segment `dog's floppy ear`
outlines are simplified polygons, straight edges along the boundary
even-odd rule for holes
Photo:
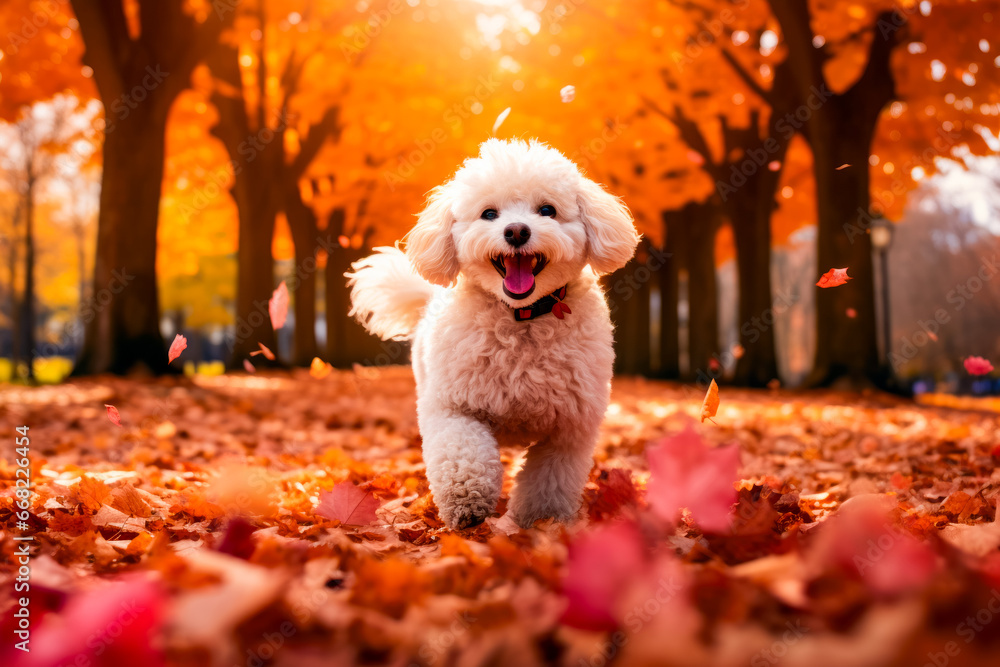
[[[598,274],[609,274],[622,267],[632,258],[639,240],[630,212],[621,200],[604,190],[601,186],[582,176],[578,202],[581,216],[586,232],[589,264]]]
[[[419,214],[416,226],[410,231],[405,240],[406,249],[405,253],[415,269],[425,280],[438,285],[447,286],[457,277],[459,270],[457,255],[451,231],[454,220],[451,210],[451,198],[447,195],[447,186],[440,186],[433,190],[423,211]]]

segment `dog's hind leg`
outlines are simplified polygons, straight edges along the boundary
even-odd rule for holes
[[[562,521],[572,519],[580,507],[582,493],[593,464],[593,452],[598,436],[598,425],[590,427],[574,427],[561,429],[528,448],[525,462],[516,479],[509,506],[509,510],[514,521],[523,528],[530,527],[536,519],[552,517]]]
[[[423,453],[428,481],[441,518],[450,528],[463,528],[479,524],[496,509],[503,483],[503,469],[496,440],[492,432],[485,424],[459,412],[431,404],[422,403],[418,405],[419,425],[423,440]]]

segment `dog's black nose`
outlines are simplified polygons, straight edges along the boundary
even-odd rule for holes
[[[526,243],[529,239],[531,234],[529,227],[523,223],[510,223],[504,229],[504,235],[506,242],[514,247],[519,247]]]

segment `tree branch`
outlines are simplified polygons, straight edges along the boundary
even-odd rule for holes
[[[339,124],[340,106],[334,106],[326,111],[322,119],[310,127],[307,137],[300,145],[300,150],[288,167],[289,174],[297,181],[315,158],[328,138],[332,137],[336,138],[339,134],[341,129]]]
[[[768,105],[772,105],[772,99],[771,92],[764,88],[743,66],[729,50],[725,48],[721,48],[720,53],[740,79],[763,101]]]

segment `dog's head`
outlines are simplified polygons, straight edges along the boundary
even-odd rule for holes
[[[406,253],[417,272],[433,284],[448,285],[461,274],[513,307],[528,305],[568,283],[588,264],[601,275],[622,267],[632,256],[639,240],[629,211],[621,201],[584,176],[576,166],[560,152],[541,143],[490,139],[481,145],[479,157],[467,159],[451,180],[435,189],[406,240]]]

